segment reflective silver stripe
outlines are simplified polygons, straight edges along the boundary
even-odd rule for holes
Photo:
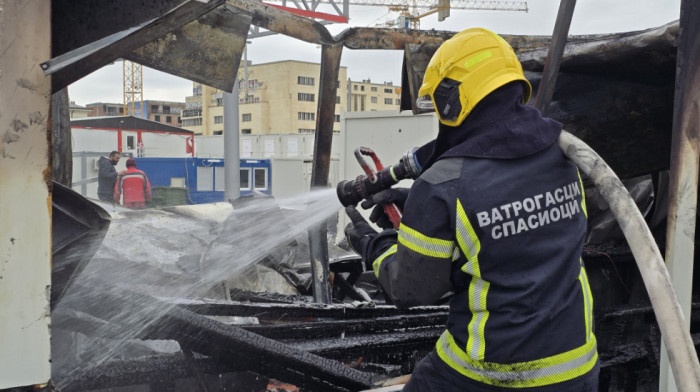
[[[450,241],[426,236],[407,226],[402,223],[400,226],[398,234],[398,242],[415,252],[428,256],[448,259],[453,256],[454,248],[454,243]]]
[[[485,352],[485,325],[490,313],[486,310],[486,298],[489,287],[489,283],[474,276],[469,288],[469,306],[473,316],[468,326],[469,332],[469,336],[467,344],[467,348],[469,352],[470,358],[478,360],[483,360]]]
[[[494,385],[508,385],[514,387],[524,387],[540,385],[546,385],[571,379],[588,371],[588,367],[593,365],[597,359],[597,345],[595,340],[562,355],[568,357],[581,351],[581,355],[575,356],[568,360],[556,362],[552,358],[560,357],[561,355],[529,362],[510,364],[502,364],[483,362],[477,365],[476,361],[466,362],[456,351],[456,344],[449,332],[445,331],[439,340],[437,349],[440,356],[446,356],[451,367],[458,366],[462,368],[455,369],[463,373],[471,373],[477,380]],[[514,369],[521,368],[527,370],[514,371]]]

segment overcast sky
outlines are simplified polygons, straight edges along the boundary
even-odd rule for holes
[[[680,0],[586,0],[577,2],[570,29],[571,35],[609,33],[640,30],[659,26],[678,19],[680,12]],[[459,31],[471,27],[484,27],[503,34],[548,35],[552,33],[559,5],[557,0],[529,0],[528,4],[529,12],[451,10],[451,16],[442,22],[438,22],[436,13],[420,20],[421,28],[451,31]],[[371,79],[374,83],[393,82],[399,85],[403,51],[373,50],[352,50],[344,48],[340,65],[348,67],[348,77],[355,80]],[[80,106],[96,102],[121,103],[123,99],[121,62],[116,62],[89,75],[69,86],[69,98]],[[321,52],[318,46],[280,35],[256,38],[248,45],[247,58],[255,64],[286,60],[320,62]],[[184,101],[186,96],[192,95],[192,82],[184,79],[144,67],[143,84],[144,100]],[[354,6],[350,5],[350,24],[336,24],[326,26],[334,36],[351,26],[371,27],[378,26],[396,18],[398,13],[388,11],[387,7]],[[317,10],[333,13],[330,8]]]

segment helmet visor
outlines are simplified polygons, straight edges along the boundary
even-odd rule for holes
[[[425,110],[435,110],[435,108],[432,100],[430,95],[424,95],[416,99],[416,106],[418,109]]]

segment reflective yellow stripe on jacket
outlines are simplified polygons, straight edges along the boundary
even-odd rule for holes
[[[549,357],[532,361],[518,363],[502,364],[479,361],[470,358],[456,343],[449,331],[445,331],[437,342],[436,347],[438,354],[444,362],[457,371],[470,378],[483,383],[496,386],[506,386],[510,388],[519,388],[543,386],[566,381],[585,374],[594,367],[598,357],[595,337],[591,335],[591,339],[582,346],[564,353]]]
[[[432,257],[436,258],[453,260],[457,258],[454,242],[437,238],[433,238],[425,235],[401,223],[398,232],[398,242],[412,251],[424,256]],[[382,262],[389,256],[395,254],[398,248],[396,244],[388,249],[373,261],[373,269],[376,276],[379,277],[379,273]]]
[[[581,267],[580,271],[579,278],[583,295],[586,329],[586,340],[590,341],[594,339],[593,330],[593,300],[592,294],[585,269],[583,265],[582,259],[580,259]]]
[[[450,241],[426,236],[411,228],[401,223],[399,228],[398,237],[398,242],[415,252],[427,256],[446,259],[451,259],[454,251],[454,243]]]
[[[481,249],[481,244],[459,200],[457,200],[456,238],[460,248],[468,261],[462,267],[462,271],[472,276],[468,291],[469,307],[472,314],[472,317],[468,327],[469,334],[467,342],[467,351],[471,359],[483,360],[486,346],[485,335],[484,331],[489,314],[487,307],[487,296],[490,285],[490,283],[482,278],[479,263],[478,256]]]
[[[397,245],[395,244],[394,244],[377,258],[378,259],[375,259],[372,265],[375,275],[378,279],[381,264],[385,258],[391,255],[396,253],[397,249]]]

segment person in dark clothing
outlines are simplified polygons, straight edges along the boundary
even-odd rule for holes
[[[115,202],[114,195],[114,189],[118,176],[124,172],[118,173],[115,168],[119,161],[121,154],[117,151],[113,151],[109,154],[109,158],[100,157],[99,161],[98,178],[98,188],[97,193],[100,200],[111,202]]]
[[[390,190],[379,193],[362,206],[394,201],[403,206],[403,215],[399,230],[374,231],[353,206],[345,208],[353,223],[345,229],[350,243],[372,267],[389,299],[399,308],[433,304],[450,295],[450,308],[446,329],[433,351],[417,364],[403,391],[478,392],[506,391],[539,392],[561,391],[596,392],[599,367],[596,338],[593,332],[592,296],[581,257],[587,217],[583,186],[577,167],[565,157],[557,143],[562,124],[542,116],[540,112],[527,104],[532,90],[511,47],[500,36],[486,29],[473,28],[454,35],[436,51],[426,70],[417,105],[435,110],[440,123],[437,139],[424,147],[421,173],[407,193]]]

